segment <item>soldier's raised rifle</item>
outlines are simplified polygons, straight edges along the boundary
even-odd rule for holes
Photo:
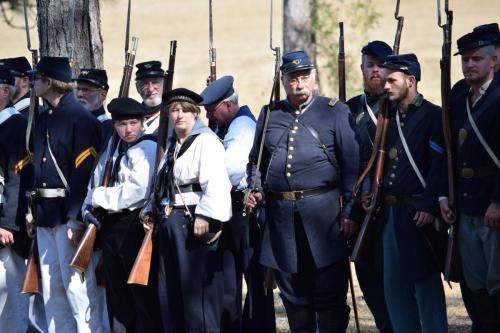
[[[209,85],[217,79],[216,70],[216,48],[214,48],[213,37],[213,23],[212,4],[212,0],[209,0],[209,75],[206,81],[207,86]],[[215,130],[217,126],[216,122],[209,118],[209,129]]]
[[[39,293],[40,291],[39,283],[40,275],[40,267],[39,258],[36,235],[35,231],[32,232],[28,230],[28,234],[32,240],[29,252],[28,260],[25,274],[23,279],[23,283],[21,289],[21,293]],[[30,95],[30,101],[28,121],[28,125],[26,133],[26,150],[32,162],[33,160],[33,154],[31,150],[34,139],[32,135],[38,113],[38,98],[37,98],[33,88],[33,79],[30,83],[31,88]],[[25,22],[25,26],[27,42],[27,47],[32,56],[32,68],[34,69],[38,62],[38,50],[31,47],[31,43],[28,20],[28,7],[27,0],[23,0],[23,5]],[[36,195],[36,191],[28,191],[27,193],[28,205],[30,205],[29,211],[33,213],[34,196]],[[35,225],[35,221],[32,214],[28,214],[26,218],[28,224],[30,224],[33,229]]]
[[[87,226],[85,233],[80,241],[74,254],[70,262],[70,266],[78,270],[83,275],[87,271],[91,258],[97,233],[100,226],[99,220],[104,213],[99,209],[93,209],[92,212],[87,212],[85,219]],[[125,61],[124,70],[120,86],[119,97],[128,97],[131,79],[135,57],[138,45],[138,38],[132,36],[132,50],[128,49],[128,37],[125,43]],[[110,182],[113,166],[113,155],[119,141],[116,131],[114,131],[110,141],[108,153],[106,156],[106,162],[101,179],[100,186],[105,187],[112,186]],[[128,12],[127,20],[126,36],[129,37],[130,21],[130,14]],[[130,1],[129,1],[129,12],[130,12]]]
[[[355,243],[351,256],[351,260],[355,262],[364,262],[368,259],[369,253],[374,236],[376,219],[382,203],[382,190],[385,162],[387,153],[386,150],[388,129],[390,121],[389,113],[390,105],[388,97],[384,96],[381,100],[380,112],[377,118],[377,125],[372,153],[365,169],[355,183],[353,190],[353,195],[357,196],[358,191],[364,180],[370,172],[376,160],[374,175],[371,186],[371,192],[367,198],[362,200],[366,213],[365,217]],[[398,22],[393,49],[393,54],[397,55],[399,51],[402,30],[405,17],[399,16],[399,7],[400,1],[397,0],[395,18]]]
[[[446,15],[446,23],[442,24],[441,17],[441,9],[440,0],[437,0],[438,26],[442,28],[443,32],[443,36],[442,57],[440,62],[441,70],[441,88],[443,133],[447,158],[448,201],[451,212],[451,217],[455,218],[455,222],[449,229],[447,250],[443,274],[446,281],[459,282],[461,277],[461,261],[457,241],[457,236],[456,227],[458,223],[458,216],[456,213],[456,199],[455,184],[456,182],[454,168],[454,158],[455,154],[451,137],[451,62],[451,42],[452,30],[453,12],[449,10],[448,4],[448,0],[444,1],[444,11]]]
[[[152,210],[151,214],[145,215],[141,212],[142,221],[145,226],[147,226],[147,230],[131,271],[127,283],[129,284],[148,285],[149,277],[153,248],[153,236],[158,215],[157,210],[156,203],[161,202],[158,197],[161,186],[158,182],[157,174],[159,165],[166,150],[168,130],[168,112],[167,105],[164,104],[160,112],[157,146],[152,188],[153,190],[152,201]],[[170,43],[169,65],[164,77],[163,94],[172,90],[175,65],[176,50],[177,46],[177,41],[173,39]]]
[[[346,102],[346,86],[345,63],[345,48],[344,27],[343,22],[339,22],[339,31],[338,64],[338,80],[339,90],[338,92],[339,100],[344,103]],[[360,332],[359,318],[356,300],[353,277],[351,268],[350,263],[348,267],[349,279],[349,286],[351,293],[351,301],[352,301],[355,319],[356,332]],[[343,208],[343,199],[341,195],[340,199],[340,203],[341,211]]]

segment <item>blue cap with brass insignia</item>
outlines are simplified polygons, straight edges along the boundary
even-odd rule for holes
[[[373,56],[372,57],[382,60],[384,60],[387,56],[392,55],[393,52],[391,47],[386,43],[382,41],[376,40],[370,42],[360,50],[363,55]]]
[[[9,68],[5,66],[0,66],[0,83],[9,85],[14,86],[15,82],[14,76],[12,74]]]
[[[415,77],[417,81],[420,81],[421,73],[420,65],[416,55],[412,53],[409,54],[393,55],[388,56],[385,61],[381,66],[382,67],[397,71],[400,71],[408,75],[411,75]]]
[[[471,50],[487,46],[494,45],[495,43],[495,37],[488,31],[484,29],[481,29],[468,33],[461,37],[457,41],[457,46],[458,52],[453,55],[460,55]]]
[[[35,69],[27,72],[28,75],[33,75],[40,74],[53,79],[64,82],[69,83],[71,80],[71,68],[67,57],[41,57],[41,58]]]
[[[165,72],[161,67],[162,63],[159,61],[146,61],[148,62],[143,62],[136,65],[137,68],[135,80],[137,80],[141,79],[145,77],[163,77],[165,73]]]
[[[301,50],[302,51],[294,51],[285,53],[282,58],[282,64],[280,68],[283,74],[287,74],[295,71],[311,69],[315,67],[310,60],[306,52]]]
[[[101,69],[81,69],[79,76],[74,80],[77,82],[84,82],[89,83],[97,87],[105,90],[109,90],[108,79],[107,74],[105,70]]]
[[[111,113],[112,120],[119,120],[132,119],[136,118],[139,119],[143,118],[147,111],[146,107],[144,105],[133,99],[128,97],[120,97],[112,100],[107,106],[108,111]]]
[[[205,106],[217,103],[231,96],[234,92],[233,83],[235,79],[231,76],[223,76],[212,83],[203,90],[200,95],[204,100],[199,104]]]
[[[176,88],[162,95],[162,102],[166,105],[170,104],[174,102],[187,102],[195,105],[199,105],[203,99],[200,95],[188,89],[184,88]]]
[[[31,66],[26,57],[15,57],[13,58],[9,58],[0,60],[1,64],[2,63],[9,68],[13,76],[18,77],[27,75],[26,72],[32,70]]]
[[[500,31],[498,23],[492,23],[488,24],[485,24],[478,26],[473,29],[473,31],[480,31],[478,32],[484,31],[490,34],[494,37],[496,45],[500,45]]]

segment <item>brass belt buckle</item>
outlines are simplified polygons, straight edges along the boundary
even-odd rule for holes
[[[397,201],[398,201],[396,196],[390,195],[386,195],[384,199],[385,203],[389,205],[393,205],[397,203]]]
[[[462,177],[468,179],[473,178],[474,174],[474,169],[470,168],[463,168],[461,171],[461,173]]]
[[[294,201],[296,200],[295,193],[296,192],[291,191],[289,192],[282,192],[282,196],[283,200],[288,201]]]

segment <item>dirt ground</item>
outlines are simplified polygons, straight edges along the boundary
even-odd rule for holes
[[[269,47],[269,1],[241,0],[213,0],[214,30],[214,45],[217,49],[217,75],[232,74],[235,78],[235,87],[239,91],[241,104],[248,104],[255,113],[268,101],[271,89],[274,64],[274,56]],[[131,35],[139,37],[139,47],[135,63],[159,58],[166,65],[170,40],[176,39],[178,43],[174,87],[185,87],[198,91],[204,89],[208,70],[208,1],[192,0],[175,1],[152,0],[148,1],[132,1],[132,24]],[[415,52],[422,64],[422,80],[418,89],[431,101],[440,105],[439,61],[442,41],[442,30],[437,26],[436,11],[436,1],[417,1],[401,0],[400,15],[405,17],[400,53]],[[102,28],[104,43],[104,62],[110,81],[109,100],[117,95],[124,61],[123,54],[127,0],[103,0],[101,4]],[[500,0],[473,1],[469,0],[450,0],[450,7],[454,12],[453,39],[453,54],[456,50],[456,39],[479,24],[499,21]],[[27,50],[24,30],[10,28],[1,18],[0,23],[0,38],[2,42],[0,58],[24,55],[29,59],[30,55]],[[395,0],[377,0],[377,8],[383,15],[379,21],[379,26],[369,33],[369,39],[381,39],[392,45],[397,22],[393,18]],[[458,286],[453,286],[453,290],[446,287],[450,332],[467,332],[469,322],[461,300]],[[344,1],[340,3],[340,19],[345,22],[346,58],[354,57],[359,65],[361,47],[368,42],[358,38],[342,8]],[[373,321],[358,289],[356,293],[363,332],[375,332]],[[274,6],[274,40],[280,44],[282,33],[282,1],[276,0]],[[277,321],[281,332],[287,332],[287,321],[282,306],[277,307]],[[461,78],[460,58],[452,57],[452,83]],[[23,26],[23,17],[14,17],[14,23]],[[353,318],[351,314],[350,332],[355,332]],[[327,94],[334,95],[331,90],[325,89]],[[276,294],[277,306],[281,302]],[[138,97],[134,91],[130,97]]]

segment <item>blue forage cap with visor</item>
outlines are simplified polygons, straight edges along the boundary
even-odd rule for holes
[[[145,77],[164,77],[165,73],[165,72],[161,67],[162,63],[159,61],[146,61],[148,62],[143,62],[136,65],[137,68],[135,80],[137,80],[141,79]]]
[[[309,58],[306,52],[301,50],[302,51],[294,51],[285,53],[282,58],[282,64],[280,68],[281,72],[285,74],[291,73],[296,71],[312,69],[315,67]]]
[[[421,69],[416,55],[412,53],[409,54],[393,55],[386,57],[385,62],[381,66],[381,67],[393,70],[402,72],[408,75],[411,75],[415,77],[417,81],[420,81],[421,75]]]
[[[15,79],[10,70],[8,67],[0,65],[0,84],[4,84],[12,86],[14,86],[15,82]]]
[[[42,57],[41,58],[35,69],[27,72],[29,76],[42,75],[49,78],[63,82],[67,83],[71,82],[71,69],[68,57],[50,57]]]
[[[380,60],[384,60],[387,56],[392,55],[393,52],[391,47],[386,43],[382,41],[377,40],[369,42],[366,46],[364,46],[361,50],[361,54],[371,56]]]
[[[234,79],[232,76],[223,76],[212,83],[203,90],[200,95],[204,100],[199,104],[206,106],[210,105],[215,104],[233,95],[234,91],[233,85]]]
[[[28,75],[26,73],[32,69],[30,64],[26,57],[15,57],[13,58],[9,58],[0,60],[1,63],[8,67],[14,77],[19,77]]]
[[[460,55],[469,51],[486,46],[495,45],[495,37],[488,30],[480,29],[466,34],[457,40],[457,46],[458,52],[453,55]]]
[[[79,76],[74,80],[77,82],[83,82],[91,84],[99,88],[107,91],[109,89],[108,80],[107,74],[105,70],[101,69],[81,69]]]
[[[485,24],[478,26],[473,29],[473,32],[481,31],[486,32],[490,34],[494,37],[495,43],[496,46],[500,45],[500,31],[498,23],[491,23],[489,24]]]

